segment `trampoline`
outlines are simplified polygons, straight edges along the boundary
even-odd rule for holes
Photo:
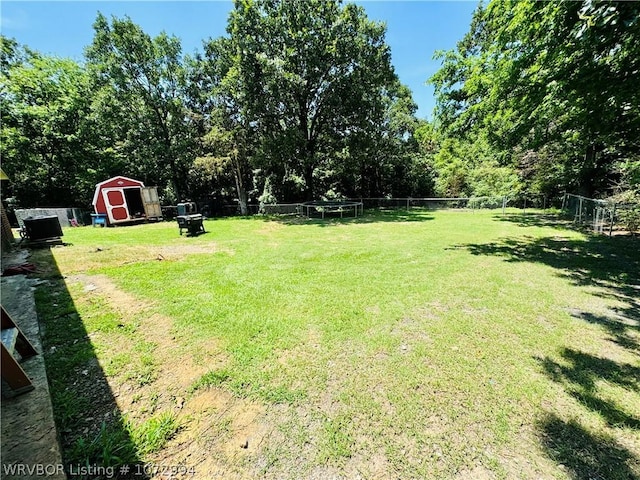
[[[331,216],[343,218],[343,216],[356,217],[363,214],[363,202],[347,201],[310,201],[298,205],[301,210],[301,214],[309,218],[325,218],[325,216]]]

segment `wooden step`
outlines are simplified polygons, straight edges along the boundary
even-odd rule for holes
[[[34,389],[32,382],[18,362],[18,358],[26,359],[37,354],[36,350],[22,333],[6,310],[0,306],[1,313],[0,348],[0,367],[2,379],[8,384],[16,395],[30,391]],[[15,356],[16,352],[21,355]]]

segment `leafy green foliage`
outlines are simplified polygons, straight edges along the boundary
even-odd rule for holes
[[[521,183],[515,168],[509,165],[502,165],[497,161],[498,155],[486,140],[478,139],[474,142],[453,137],[449,137],[444,140],[434,157],[435,188],[437,195],[445,197],[487,196],[501,196],[517,194],[521,187]]]
[[[640,207],[634,206],[623,211],[621,214],[622,219],[625,226],[628,231],[633,233],[637,232],[640,228]]]
[[[634,2],[548,2],[495,0],[486,7],[480,6],[475,13],[470,30],[454,51],[438,53],[444,64],[432,79],[438,98],[438,118],[448,134],[474,139],[484,134],[505,160],[515,166],[526,159],[522,177],[527,187],[548,193],[565,189],[592,195],[610,190],[618,177],[616,164],[631,160],[636,162],[640,129],[640,49],[637,39],[640,32],[640,6]]]
[[[256,141],[255,128],[251,123],[238,78],[235,62],[237,57],[235,53],[237,49],[232,39],[220,38],[205,43],[205,54],[193,59],[190,72],[193,85],[198,85],[198,91],[193,93],[196,100],[195,108],[202,114],[204,134],[201,138],[201,151],[203,155],[200,159],[201,165],[215,165],[220,167],[220,172],[232,178],[240,208],[241,214],[247,215],[250,190],[252,183],[252,170],[250,164],[254,154]],[[231,181],[226,184],[218,184],[218,192]]]
[[[92,44],[85,50],[95,87],[100,91],[96,101],[102,124],[114,120],[120,122],[120,128],[111,132],[121,154],[130,156],[129,172],[137,172],[137,176],[151,184],[171,187],[177,197],[182,198],[189,193],[187,178],[188,166],[192,158],[193,129],[185,104],[185,73],[179,39],[163,32],[153,39],[127,17],[123,19],[113,18],[110,22],[100,13],[94,24],[95,35]]]
[[[629,190],[609,198],[610,201],[617,204],[617,208],[616,215],[618,216],[626,230],[632,233],[636,233],[640,228],[640,195],[633,190]]]
[[[11,53],[3,54],[0,103],[3,119],[0,133],[3,168],[12,180],[9,186],[12,194],[19,197],[24,206],[41,205],[46,206],[88,204],[92,195],[97,173],[100,168],[100,156],[90,146],[96,134],[90,121],[89,84],[86,72],[80,65],[72,60],[41,56],[28,51],[23,54]],[[12,43],[3,41],[3,48],[16,48]]]
[[[401,124],[390,125],[390,117],[400,121],[399,109],[405,111],[413,119],[414,106],[407,89],[398,88],[397,80],[390,63],[390,51],[384,40],[385,26],[367,19],[363,8],[351,4],[341,7],[337,1],[317,1],[308,2],[272,1],[237,2],[230,18],[228,30],[234,54],[232,67],[228,76],[234,82],[234,96],[243,106],[243,114],[257,129],[260,139],[253,166],[262,169],[264,177],[274,177],[269,184],[277,198],[317,198],[330,190],[352,193],[361,187],[360,182],[346,180],[349,175],[367,175],[367,170],[375,170],[384,153],[366,163],[368,153],[375,150],[382,130],[403,129]],[[383,158],[393,165],[394,159]],[[388,122],[387,129],[378,128]]]
[[[339,198],[347,196],[425,196],[433,192],[431,153],[425,154],[414,134],[421,124],[415,117],[417,107],[408,88],[399,83],[391,65],[384,24],[368,20],[362,7],[333,1],[261,1],[237,2],[228,22],[229,36],[206,41],[203,52],[183,58],[179,39],[163,32],[153,39],[129,18],[96,16],[94,41],[86,49],[86,66],[67,60],[44,57],[3,38],[2,49],[3,95],[2,151],[18,202],[23,206],[52,204],[88,206],[95,183],[120,173],[160,187],[161,198],[168,203],[188,197],[231,203],[236,198],[242,213],[247,214],[249,200],[290,201],[305,198]],[[39,86],[31,92],[30,83]]]
[[[548,2],[496,0],[476,10],[469,31],[453,51],[437,52],[443,67],[431,78],[438,100],[436,123],[417,120],[411,92],[394,74],[384,25],[368,19],[362,6],[331,1],[254,0],[236,2],[228,23],[228,36],[204,42],[204,51],[184,58],[179,39],[164,32],[153,38],[127,17],[107,19],[100,13],[94,23],[95,37],[86,51],[87,64],[46,57],[3,37],[0,62],[2,82],[1,150],[13,193],[22,205],[88,205],[95,182],[120,173],[160,186],[166,203],[189,197],[200,200],[237,201],[241,212],[247,214],[249,201],[295,201],[313,198],[454,195],[499,195],[520,191],[555,195],[565,190],[592,196],[639,189],[640,88],[639,4],[634,2]]]

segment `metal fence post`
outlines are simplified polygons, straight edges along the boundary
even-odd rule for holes
[[[615,219],[616,205],[614,202],[613,209],[611,215],[611,219],[609,231],[609,236],[612,236],[612,232]]]
[[[583,198],[581,195],[579,198],[579,206],[578,223],[581,224],[582,224],[582,216],[583,202]]]

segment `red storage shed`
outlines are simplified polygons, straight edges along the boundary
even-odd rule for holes
[[[114,224],[144,219],[161,219],[162,216],[156,187],[145,187],[143,182],[122,176],[117,176],[97,184],[93,200],[93,204],[96,214],[106,215],[109,223]]]

